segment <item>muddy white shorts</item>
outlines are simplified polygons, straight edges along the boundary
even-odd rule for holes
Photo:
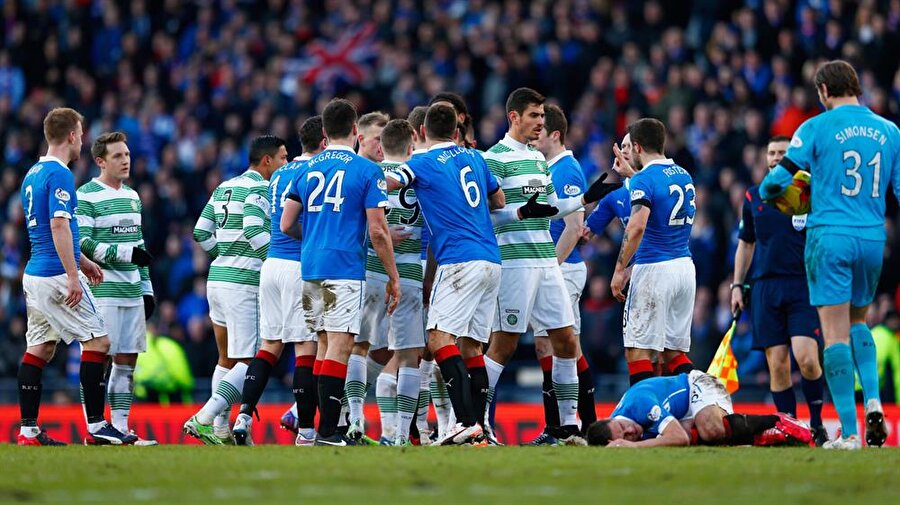
[[[693,419],[703,408],[713,405],[720,407],[728,414],[733,414],[733,407],[731,398],[723,384],[714,377],[699,370],[692,370],[688,376],[688,381],[690,389],[690,403],[688,413],[682,420]]]
[[[500,286],[500,272],[501,268],[499,264],[479,260],[438,266],[431,295],[426,328],[439,330],[458,337],[468,337],[486,344],[490,339],[491,322],[496,312],[497,297]]]
[[[660,351],[667,350],[690,351],[690,334],[696,287],[695,267],[690,257],[686,257],[655,263],[634,265],[626,301],[623,322],[624,347]]]
[[[361,318],[363,297],[365,290],[365,281],[359,280],[312,280],[303,282],[303,306],[308,328],[314,332],[320,331],[359,334]]]

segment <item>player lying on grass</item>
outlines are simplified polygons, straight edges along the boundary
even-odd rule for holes
[[[587,430],[588,445],[624,447],[682,446],[703,444],[710,445],[809,445],[812,439],[811,431],[805,424],[784,414],[766,415],[734,414],[730,397],[723,385],[715,378],[698,370],[686,374],[645,379],[626,391],[610,418],[595,422]]]

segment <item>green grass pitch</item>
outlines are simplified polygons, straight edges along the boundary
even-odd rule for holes
[[[900,498],[900,450],[891,449],[838,452],[800,448],[699,448],[643,450],[564,447],[412,448],[356,447],[342,448],[299,448],[287,446],[227,447],[165,446],[146,448],[81,447],[35,448],[0,445],[0,503],[199,503],[212,505],[289,503],[366,504],[525,504],[560,505],[572,503],[610,504],[645,503],[706,505],[765,504],[896,504]]]

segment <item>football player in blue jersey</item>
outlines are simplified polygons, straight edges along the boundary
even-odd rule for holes
[[[695,270],[688,244],[695,213],[695,188],[690,174],[671,160],[664,157],[666,130],[664,125],[656,119],[640,119],[628,127],[632,150],[628,161],[637,172],[629,179],[631,212],[611,283],[612,293],[617,300],[626,302],[623,326],[625,350],[631,385],[653,376],[652,358],[661,356],[671,374],[686,373],[694,368],[686,354],[690,349],[690,333],[696,287]],[[624,290],[632,260],[634,260],[627,297]]]
[[[734,413],[730,396],[723,385],[714,377],[698,370],[667,377],[652,377],[632,386],[624,395],[608,419],[598,421],[587,428],[588,445],[619,447],[638,447],[703,445],[808,445],[812,439],[810,429],[803,423],[783,413],[772,415],[750,415]]]
[[[751,294],[750,310],[752,315],[754,348],[764,350],[770,374],[770,389],[777,411],[796,417],[797,404],[791,377],[791,350],[799,366],[802,378],[802,387],[810,412],[810,421],[818,447],[829,439],[821,418],[824,384],[819,358],[822,341],[816,310],[810,305],[803,260],[806,232],[806,215],[788,216],[760,199],[758,186],[752,186],[746,191],[739,231],[739,240],[736,253],[732,288],[732,311],[743,310],[747,291]],[[789,137],[774,137],[767,142],[766,157],[769,170],[773,169],[782,159],[788,147]],[[746,277],[752,261],[752,278]]]
[[[618,219],[623,226],[627,226],[631,213],[629,179],[635,173],[629,163],[631,151],[630,135],[626,133],[622,140],[622,151],[614,145],[615,159],[613,168],[620,176],[625,177],[623,186],[608,194],[601,199],[586,220],[585,225],[591,233],[597,235],[602,233],[613,220]]]
[[[353,149],[358,132],[356,109],[348,100],[334,98],[323,110],[322,117],[327,146],[323,152],[311,158],[302,172],[296,173],[284,207],[280,223],[282,232],[287,233],[301,215],[303,302],[307,323],[313,331],[319,332],[319,345],[326,349],[319,373],[318,392],[319,424],[316,445],[345,446],[349,441],[336,431],[342,402],[349,358],[355,336],[359,331],[364,289],[366,254],[366,231],[387,275],[385,299],[388,313],[392,314],[400,299],[399,275],[394,259],[392,243],[384,211],[388,204],[387,189],[382,169],[376,164],[356,154]]]
[[[103,276],[100,267],[80,252],[78,230],[74,215],[78,204],[73,175],[66,165],[79,159],[82,146],[83,117],[71,108],[56,108],[47,113],[43,125],[48,151],[27,173],[22,183],[21,198],[32,253],[24,272],[23,285],[28,315],[25,352],[18,373],[18,382],[21,425],[17,441],[18,445],[65,445],[53,439],[40,428],[37,421],[41,399],[43,369],[52,358],[60,339],[68,345],[77,340],[82,346],[80,372],[80,381],[88,430],[84,445],[125,445],[134,443],[139,437],[119,432],[104,417],[106,390],[103,379],[110,344],[103,321],[87,283],[99,284]]]
[[[280,228],[281,216],[286,197],[295,174],[304,170],[308,160],[326,148],[321,116],[314,116],[304,121],[299,130],[299,138],[303,151],[296,160],[280,167],[270,177],[269,188],[272,229],[267,257],[261,268],[259,293],[261,346],[256,355],[249,364],[243,388],[241,408],[232,431],[237,445],[251,445],[252,416],[272,372],[286,344],[294,344],[296,358],[293,385],[293,391],[296,402],[282,417],[282,426],[297,434],[296,446],[311,446],[315,440],[314,420],[317,402],[316,377],[312,374],[316,353],[316,334],[306,327],[302,305],[301,258],[302,242],[296,238],[299,234],[299,223],[295,223],[289,233],[283,233]]]
[[[877,115],[858,102],[862,92],[856,71],[846,61],[836,60],[821,65],[815,73],[814,84],[826,111],[804,122],[794,134],[785,157],[766,177],[760,187],[761,199],[769,200],[782,194],[791,183],[793,175],[801,169],[811,173],[811,210],[808,216],[805,258],[811,304],[817,307],[825,339],[824,366],[827,383],[841,422],[841,436],[825,444],[825,448],[860,449],[861,443],[857,427],[854,393],[854,377],[857,373],[862,384],[866,413],[866,443],[871,446],[881,446],[888,436],[879,394],[875,344],[865,319],[867,310],[874,297],[882,266],[885,238],[885,202],[888,185],[892,183],[894,193],[900,197],[900,132],[896,124]]]
[[[577,344],[578,416],[583,426],[588,426],[596,420],[594,397],[594,379],[586,359],[581,350],[580,338],[581,318],[579,305],[587,277],[587,267],[577,246],[584,226],[584,210],[578,210],[560,219],[550,221],[550,234],[555,244],[557,257],[574,314],[573,330]],[[581,165],[570,150],[566,148],[566,136],[568,132],[568,122],[562,109],[558,105],[544,104],[544,125],[535,143],[537,148],[546,158],[556,196],[561,199],[581,196],[588,187]],[[543,373],[542,387],[545,425],[545,430],[529,445],[552,445],[558,441],[553,436],[560,424],[559,413],[552,380],[552,346],[545,328],[535,333],[535,351]]]
[[[391,190],[406,186],[414,188],[430,234],[429,246],[438,264],[438,268],[431,295],[426,327],[428,331],[428,346],[440,367],[458,423],[446,432],[443,442],[448,444],[477,443],[483,439],[483,430],[477,423],[484,410],[484,403],[476,407],[472,399],[486,388],[486,377],[474,384],[464,360],[484,370],[481,343],[488,339],[491,318],[495,311],[499,287],[500,265],[499,248],[494,234],[489,208],[505,207],[505,198],[480,153],[455,145],[459,136],[456,111],[448,104],[437,103],[429,108],[425,121],[428,152],[411,158],[407,163],[388,173],[389,186]]]

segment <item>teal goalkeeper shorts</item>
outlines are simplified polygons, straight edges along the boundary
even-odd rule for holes
[[[885,239],[868,239],[842,234],[835,234],[833,229],[826,227],[807,228],[805,259],[811,305],[816,306],[835,305],[848,302],[855,307],[864,307],[873,301],[882,268]]]

